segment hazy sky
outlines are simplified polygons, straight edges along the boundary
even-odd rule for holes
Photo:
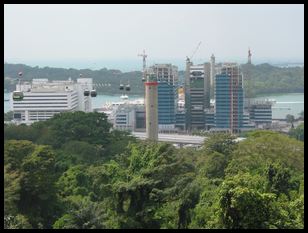
[[[137,54],[144,49],[151,59],[185,59],[186,55],[190,57],[200,40],[202,43],[194,58],[198,60],[202,59],[207,60],[213,52],[217,58],[233,60],[241,58],[246,59],[249,46],[255,59],[275,59],[304,60],[304,5],[77,5],[23,5],[4,5],[4,60],[10,62],[37,60],[90,60],[100,59],[102,60],[137,59]]]

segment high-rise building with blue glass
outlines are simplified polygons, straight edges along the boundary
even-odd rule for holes
[[[237,64],[233,63],[229,63],[223,65],[219,73],[215,77],[215,92],[214,90],[215,98],[215,125],[217,130],[228,131],[232,133],[236,133],[240,132],[243,127],[244,102],[243,89],[243,76],[241,72],[240,68]]]
[[[152,67],[153,71],[156,75],[158,83],[158,126],[160,132],[165,131],[171,131],[175,129],[176,117],[175,119],[176,114],[178,95],[177,90],[178,92],[178,68],[170,64],[156,64]]]

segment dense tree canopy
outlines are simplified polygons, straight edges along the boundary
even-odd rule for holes
[[[253,65],[251,64],[245,64],[241,66],[243,73],[244,77],[245,93],[250,98],[260,94],[277,93],[281,93],[304,92],[304,67],[287,67],[283,68],[272,66],[268,64]]]
[[[236,143],[233,136],[226,134],[216,134],[209,136],[200,149],[185,148],[177,149],[171,144],[137,140],[125,132],[111,130],[105,115],[77,112],[58,115],[52,119],[29,126],[17,126],[5,125],[4,164],[4,224],[6,229],[21,228],[90,229],[121,228],[173,228],[177,229],[198,228],[215,229],[222,228],[231,229],[272,228],[279,229],[304,227],[304,143],[287,135],[269,131],[254,131],[246,134],[247,139]]]

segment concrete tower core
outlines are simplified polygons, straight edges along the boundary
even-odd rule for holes
[[[158,84],[157,79],[154,73],[148,72],[147,79],[145,83],[145,89],[146,93],[145,95],[146,113],[146,134],[148,139],[150,140],[157,141],[158,139],[158,88]]]

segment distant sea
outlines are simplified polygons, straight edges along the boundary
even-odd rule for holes
[[[291,93],[287,94],[283,93],[281,94],[277,94],[262,96],[255,98],[259,100],[269,99],[273,99],[277,102],[273,105],[272,114],[273,119],[285,119],[286,115],[289,114],[296,116],[294,117],[299,117],[299,113],[304,110],[304,93]],[[120,95],[116,95],[112,96],[108,95],[97,95],[97,97],[93,99],[93,108],[97,108],[101,107],[108,102],[116,102],[121,101]],[[9,101],[4,101],[4,112],[10,111],[10,106]],[[129,99],[132,100],[136,99],[143,98],[142,96],[130,96]],[[9,98],[10,93],[4,93],[4,100]]]

